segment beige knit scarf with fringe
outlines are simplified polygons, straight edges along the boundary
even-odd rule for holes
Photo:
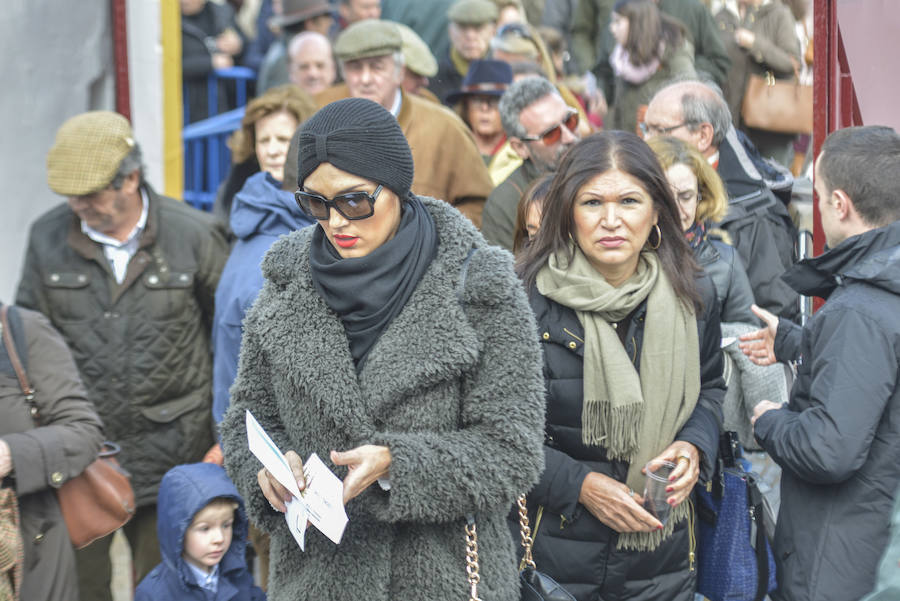
[[[637,492],[643,493],[645,480],[641,470],[648,461],[657,456],[671,443],[694,409],[700,390],[699,342],[695,315],[676,295],[654,251],[642,251],[635,274],[618,287],[613,287],[595,270],[581,251],[572,243],[572,260],[554,254],[537,275],[537,288],[544,296],[574,310],[585,330],[584,355],[582,435],[583,444],[606,448],[608,458],[630,462],[626,484]],[[647,305],[639,374],[635,369],[611,323],[621,321],[645,300]],[[655,549],[689,513],[688,502],[673,509],[663,531],[648,532],[621,533],[616,548],[644,551]]]

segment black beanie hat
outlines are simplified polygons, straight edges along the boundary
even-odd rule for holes
[[[409,145],[395,117],[380,105],[370,100],[359,98],[349,98],[330,103],[313,115],[301,128],[299,142],[298,165],[298,184],[302,189],[304,180],[322,163],[327,162],[344,171],[383,185],[393,191],[402,200],[406,198],[412,185],[414,170],[413,160]]]

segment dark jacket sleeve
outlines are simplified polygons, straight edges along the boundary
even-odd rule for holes
[[[788,362],[800,359],[801,351],[802,328],[791,320],[784,318],[779,318],[774,344],[774,348],[776,359],[781,362]]]
[[[102,423],[86,393],[68,346],[44,316],[36,312],[20,310],[27,346],[27,373],[29,381],[36,390],[35,402],[40,414],[40,426],[25,432],[7,435],[2,438],[10,447],[16,483],[16,491],[19,496],[62,485],[66,481],[80,474],[96,457],[102,442]]]
[[[755,37],[753,45],[748,51],[752,58],[758,63],[782,76],[791,76],[794,72],[794,60],[799,66],[800,56],[800,45],[794,29],[794,20],[789,8],[783,5],[774,9],[771,21],[774,26],[771,31],[773,37],[769,37],[763,33],[761,28],[754,28]]]
[[[759,326],[760,322],[751,311],[750,307],[755,301],[746,271],[736,251],[731,247],[723,248],[724,244],[715,246],[728,264],[729,272],[727,280],[728,284],[721,313],[721,322],[738,322],[751,324]]]
[[[591,471],[586,464],[573,458],[561,451],[545,445],[544,450],[545,468],[539,481],[528,495],[532,502],[545,507],[550,511],[563,516],[568,520],[574,520],[577,515],[579,504],[580,491],[584,480]]]
[[[49,307],[42,284],[43,278],[39,259],[37,255],[35,230],[33,227],[30,234],[20,281],[17,291],[15,305],[36,311],[49,316]]]
[[[726,83],[728,70],[731,65],[731,61],[721,40],[714,20],[709,10],[697,4],[695,26],[697,30],[697,38],[695,42],[695,69],[699,72],[706,72],[720,87]]]
[[[707,278],[703,278],[703,312],[698,322],[700,354],[701,388],[697,404],[693,412],[674,439],[692,443],[701,453],[700,480],[707,481],[712,475],[717,455],[719,437],[723,422],[722,406],[725,394],[722,353],[720,349],[721,335],[719,309],[711,283]]]
[[[817,315],[815,331],[811,332],[810,357],[805,357],[798,374],[798,383],[809,380],[807,407],[801,411],[796,410],[793,400],[789,407],[766,412],[756,421],[755,437],[778,464],[807,482],[821,484],[839,483],[851,477],[866,461],[876,430],[898,381],[898,351],[878,321],[853,308],[843,308]]]

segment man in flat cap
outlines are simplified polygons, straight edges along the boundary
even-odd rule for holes
[[[458,0],[446,11],[449,20],[448,29],[451,44],[449,52],[439,63],[438,74],[431,80],[430,90],[444,102],[447,95],[460,88],[470,62],[486,58],[490,48],[490,42],[494,35],[498,16],[498,9],[496,4],[490,0]]]
[[[272,25],[280,30],[281,34],[277,40],[271,44],[260,66],[256,88],[258,96],[273,87],[289,83],[288,45],[295,36],[306,31],[317,32],[327,37],[334,23],[331,6],[327,0],[281,0],[276,6],[280,5],[271,21]]]
[[[162,475],[174,465],[199,461],[212,444],[210,328],[215,291],[228,251],[221,226],[210,216],[180,202],[157,195],[143,180],[140,150],[127,119],[115,112],[97,111],[76,115],[61,126],[47,158],[49,188],[68,200],[42,216],[32,226],[16,304],[44,313],[68,342],[89,395],[105,425],[105,437],[121,446],[119,461],[131,475],[138,511],[124,529],[132,549],[138,582],[160,561],[156,530],[156,495]],[[110,600],[110,535],[77,552],[81,600]]]
[[[346,97],[366,98],[381,105],[396,117],[411,147],[416,168],[412,189],[417,194],[442,199],[456,207],[480,228],[482,208],[493,186],[470,132],[460,118],[447,108],[403,91],[404,61],[402,50],[402,37],[395,23],[379,20],[366,20],[351,25],[336,40],[335,51],[345,83],[335,86],[316,96],[319,107]]]

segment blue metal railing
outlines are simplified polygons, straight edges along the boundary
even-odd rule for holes
[[[232,132],[239,128],[248,98],[248,83],[256,79],[255,71],[246,67],[233,67],[212,72],[207,79],[207,102],[209,117],[186,126],[183,130],[184,160],[184,200],[199,209],[208,211],[212,209],[218,187],[227,176],[230,166],[231,156],[226,141]],[[222,79],[234,81],[236,103],[239,108],[218,114],[218,103],[219,83]],[[184,108],[184,124],[189,122],[188,97],[185,89]]]

